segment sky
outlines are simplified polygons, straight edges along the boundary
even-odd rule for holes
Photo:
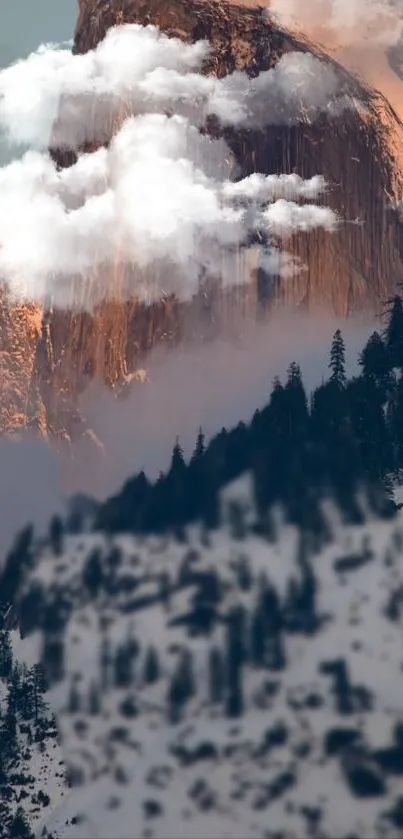
[[[19,58],[24,58],[38,47],[39,43],[50,42],[60,42],[72,38],[77,15],[77,0],[10,0],[0,0],[0,68],[5,67]],[[9,148],[0,138],[0,166],[15,157],[15,150]]]

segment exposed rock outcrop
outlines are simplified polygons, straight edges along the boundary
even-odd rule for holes
[[[148,308],[134,301],[103,304],[93,315],[51,311],[38,328],[40,313],[35,309],[35,328],[32,332],[30,307],[24,308],[22,320],[17,310],[4,310],[1,315],[5,340],[2,357],[12,383],[1,397],[6,404],[2,426],[8,428],[29,421],[71,437],[83,429],[75,407],[80,393],[94,377],[114,386],[127,380],[150,348],[161,341],[172,344],[208,334],[236,318],[253,318],[273,301],[310,308],[323,307],[342,316],[364,310],[375,310],[403,277],[403,228],[390,204],[402,187],[398,161],[403,154],[403,125],[382,95],[370,90],[307,41],[298,40],[272,23],[263,10],[203,0],[79,0],[79,15],[76,28],[74,50],[81,54],[97,46],[112,25],[125,23],[156,24],[164,33],[189,41],[207,38],[213,47],[205,72],[223,76],[237,69],[255,75],[274,66],[282,54],[293,50],[311,52],[334,66],[353,105],[336,118],[324,116],[311,124],[301,110],[300,121],[294,126],[269,126],[263,130],[223,131],[243,176],[257,172],[296,172],[305,178],[320,173],[334,186],[324,200],[345,220],[336,236],[320,230],[295,236],[285,243],[288,250],[299,256],[309,269],[285,281],[267,282],[251,257],[250,283],[247,288],[225,296],[214,288],[186,306],[170,298]],[[52,149],[53,155],[61,166],[71,165],[76,157],[71,151]],[[16,358],[28,341],[29,347],[20,370]],[[25,420],[20,403],[27,406]],[[8,419],[9,414],[18,416],[18,420]]]

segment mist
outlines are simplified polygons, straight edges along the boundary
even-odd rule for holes
[[[402,83],[400,76],[396,72],[396,61],[391,60],[392,50],[397,57],[403,53],[403,0],[312,0],[308,3],[300,0],[264,0],[259,4],[268,8],[269,12],[279,24],[297,34],[302,34],[320,45],[346,68],[359,76],[368,84],[381,92],[389,101],[401,120],[403,119],[403,106]],[[248,2],[245,3],[241,1],[241,5],[252,5]]]
[[[82,489],[102,498],[116,491],[128,476],[142,469],[153,479],[169,466],[171,452],[177,436],[186,456],[191,455],[200,425],[208,440],[224,426],[231,428],[240,420],[248,422],[256,409],[268,403],[274,376],[284,377],[288,366],[294,359],[300,364],[308,393],[329,375],[328,365],[330,342],[335,330],[341,326],[347,345],[347,371],[350,375],[358,369],[357,358],[368,335],[380,325],[368,319],[341,321],[320,311],[316,315],[292,314],[275,309],[269,322],[244,326],[236,338],[223,337],[204,345],[188,346],[172,350],[157,349],[143,362],[148,379],[143,383],[135,381],[125,397],[115,398],[104,386],[93,384],[81,399],[81,409],[90,427],[105,447],[103,452],[86,442],[75,445],[66,481],[70,490]]]
[[[47,444],[36,439],[25,438],[12,440],[0,439],[0,566],[15,536],[22,527],[32,522],[37,533],[47,528],[51,515],[61,509],[63,503],[61,474],[59,465],[55,456]]]

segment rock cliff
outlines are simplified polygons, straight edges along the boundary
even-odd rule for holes
[[[81,54],[97,46],[112,25],[125,23],[156,24],[164,33],[190,42],[207,38],[213,47],[204,71],[221,77],[235,70],[245,70],[252,76],[271,68],[286,51],[310,52],[333,65],[354,105],[334,119],[324,115],[312,124],[302,111],[297,125],[269,126],[263,130],[227,130],[223,132],[243,177],[253,172],[296,172],[305,178],[321,173],[333,187],[324,200],[345,220],[336,236],[321,230],[288,238],[287,249],[300,257],[308,269],[285,281],[267,282],[250,255],[250,286],[225,296],[215,289],[185,306],[170,298],[148,308],[136,301],[118,301],[101,306],[91,315],[53,311],[41,314],[34,306],[9,310],[5,304],[0,312],[3,374],[1,427],[9,430],[30,423],[57,435],[72,437],[82,432],[84,425],[76,409],[78,395],[94,377],[118,388],[137,367],[145,353],[157,342],[172,344],[207,334],[240,317],[254,318],[274,302],[312,309],[323,307],[341,316],[377,308],[403,277],[403,240],[401,224],[389,204],[401,191],[400,160],[403,155],[403,125],[382,94],[370,90],[318,48],[279,29],[262,9],[205,0],[79,0],[79,14],[76,28],[74,50]],[[61,167],[74,163],[74,152],[53,148],[51,152]]]

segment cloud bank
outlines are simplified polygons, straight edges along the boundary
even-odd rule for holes
[[[293,53],[283,56],[275,67],[252,80],[239,71],[221,80],[200,73],[210,48],[205,41],[190,45],[164,35],[154,26],[128,25],[110,30],[97,49],[83,56],[52,46],[41,47],[37,52],[0,73],[0,123],[10,141],[31,144],[32,150],[0,171],[0,273],[14,297],[72,307],[90,308],[107,296],[136,297],[149,302],[171,292],[183,299],[193,296],[205,274],[220,277],[224,285],[246,281],[240,270],[239,251],[255,239],[262,243],[262,264],[267,271],[282,270],[271,237],[321,227],[331,231],[337,228],[337,215],[327,207],[297,202],[317,200],[328,188],[320,175],[303,182],[297,175],[256,175],[234,182],[236,175],[230,151],[223,140],[211,139],[201,131],[208,116],[215,115],[223,125],[260,125],[277,122],[289,123],[314,114],[350,105],[333,69],[309,54]],[[77,148],[91,139],[101,143],[115,133],[109,146],[79,156],[76,165],[60,172],[46,151],[48,117],[60,107],[52,143]],[[289,275],[292,261],[288,255],[283,270]]]
[[[109,139],[112,123],[129,114],[158,112],[171,108],[189,118],[193,124],[204,125],[207,116],[215,114],[224,125],[254,125],[294,123],[300,120],[301,108],[313,119],[319,112],[330,111],[341,97],[344,106],[349,106],[334,69],[308,53],[293,52],[283,55],[275,67],[250,80],[246,73],[237,71],[222,79],[200,73],[211,51],[207,40],[189,44],[162,34],[157,27],[129,24],[110,29],[97,48],[83,55],[73,55],[71,51],[54,45],[44,45],[26,59],[18,62],[0,73],[0,122],[6,135],[12,142],[26,144],[36,148],[47,148],[49,118],[55,115],[60,104],[58,119],[54,129],[53,144],[58,147],[80,148],[85,142]]]

